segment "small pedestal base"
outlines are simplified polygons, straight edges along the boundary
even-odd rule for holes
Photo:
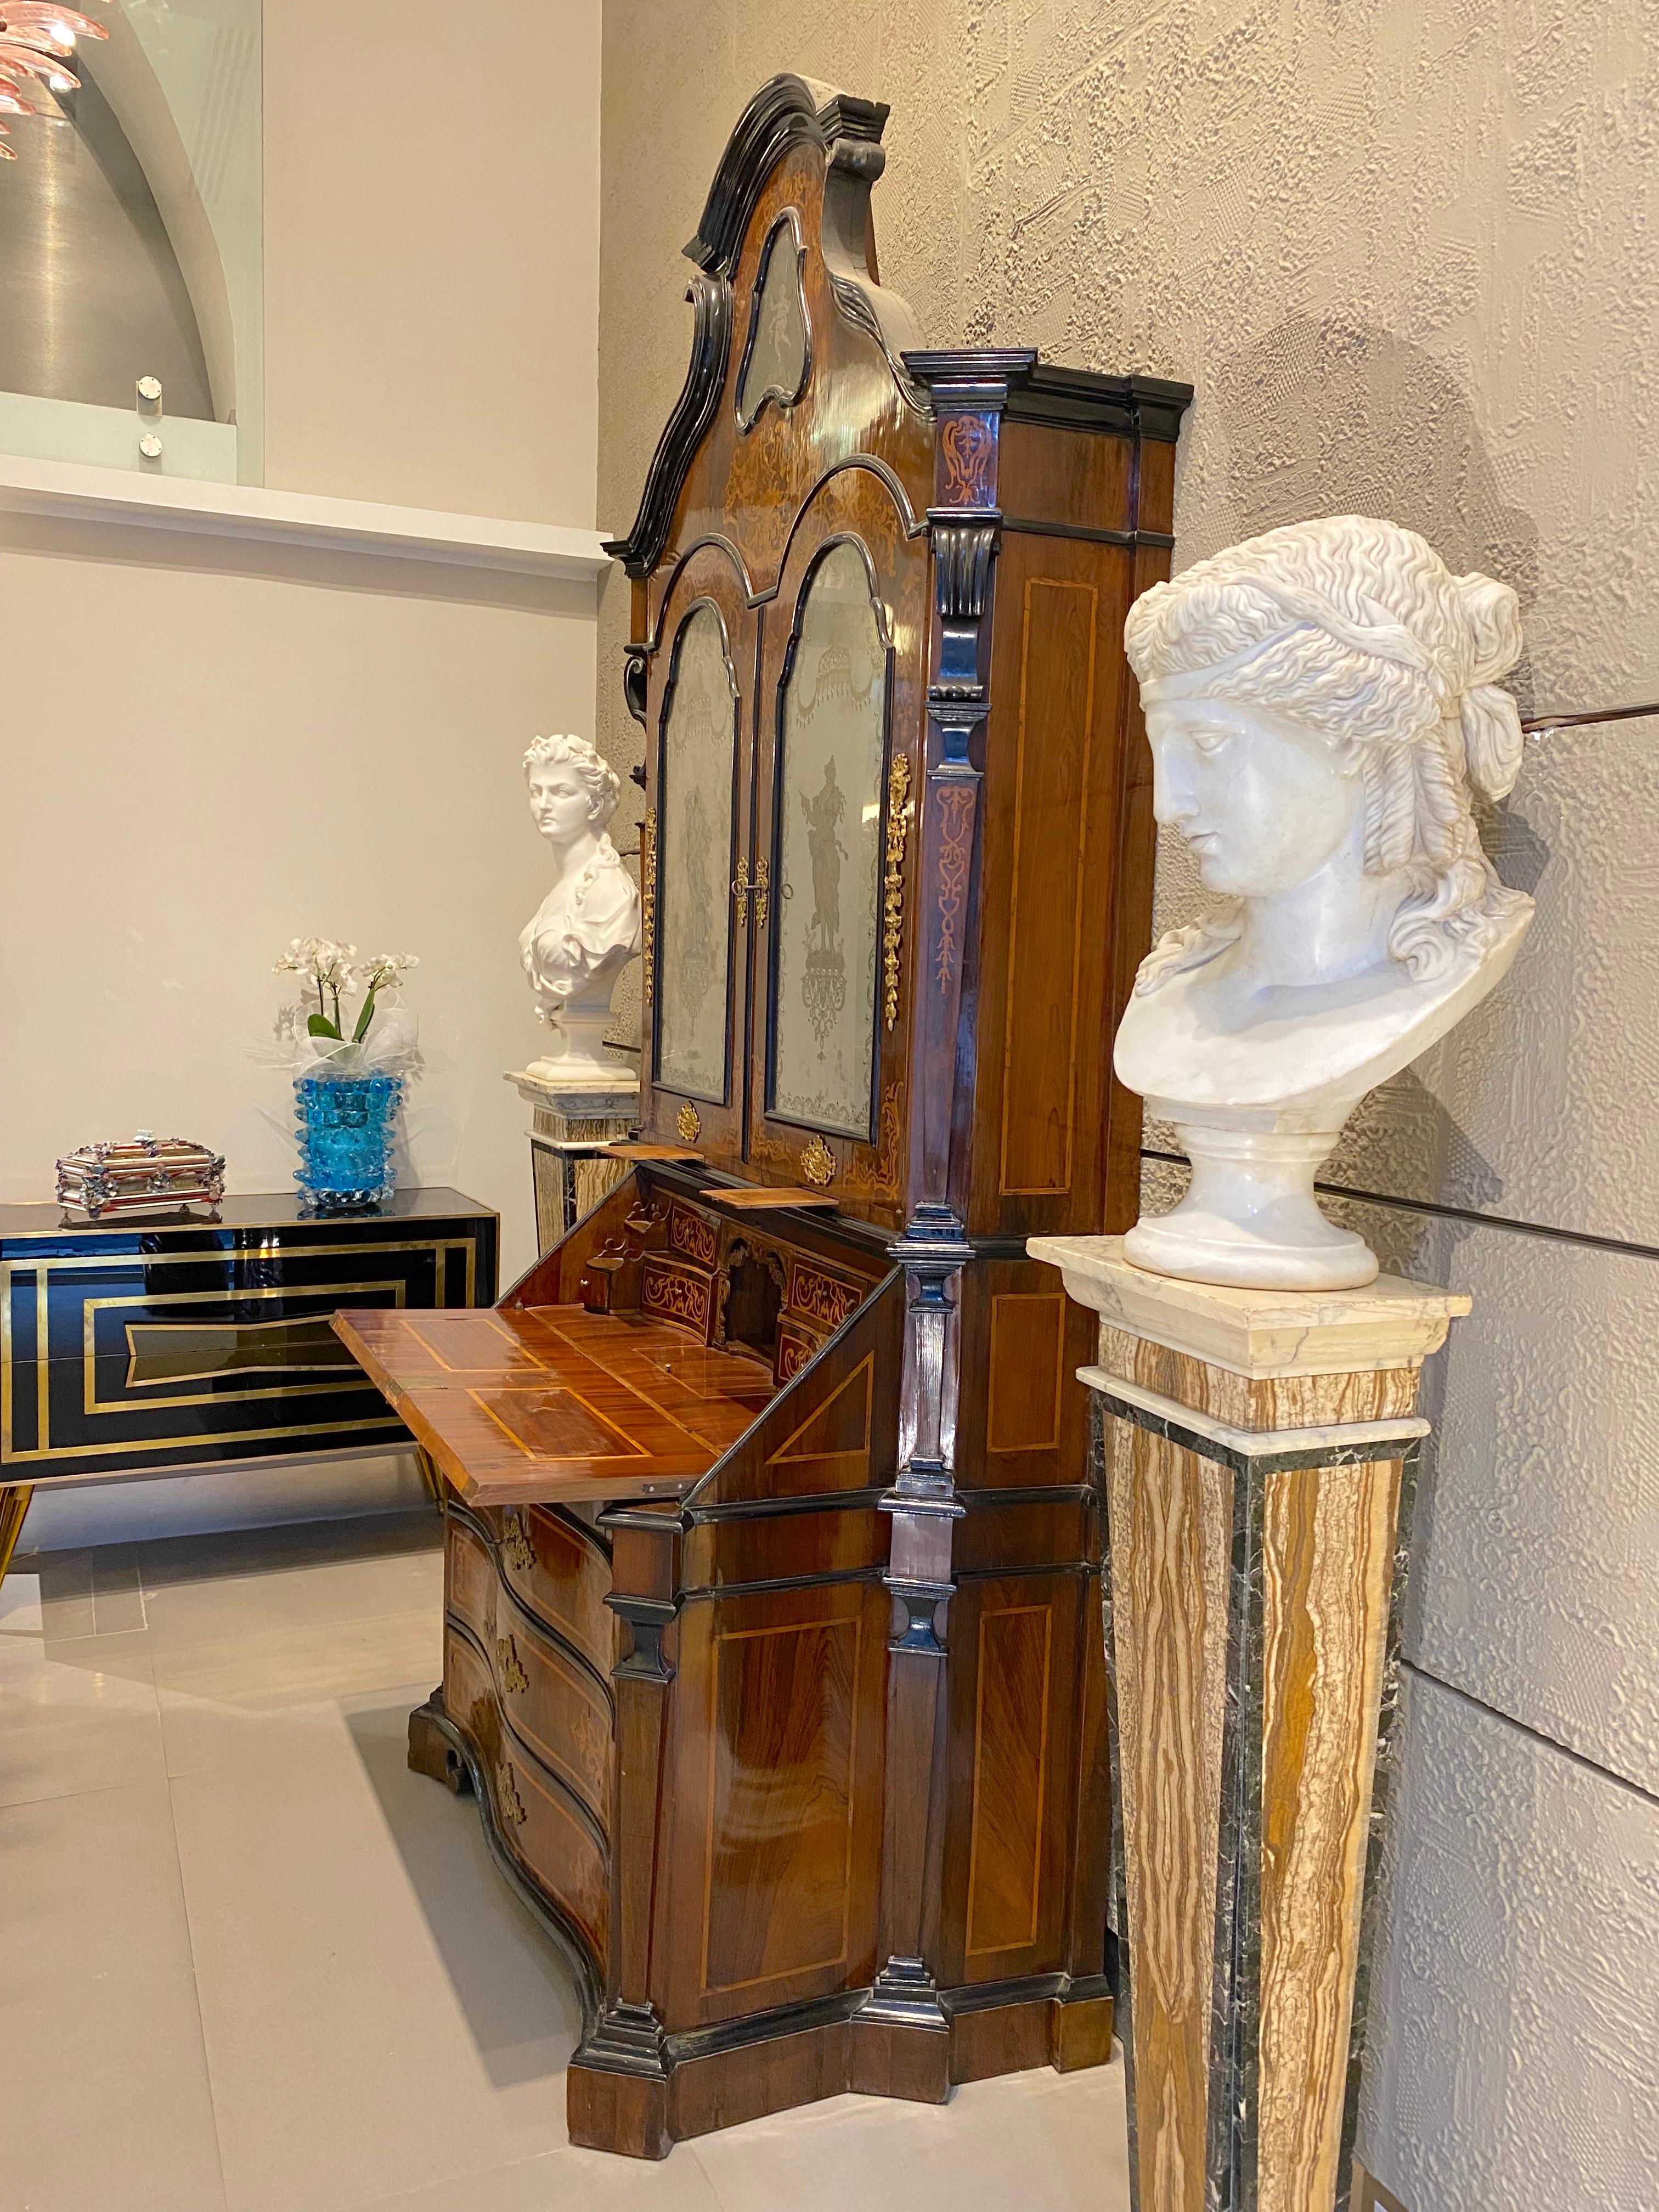
[[[1130,1961],[1117,2019],[1128,2065],[1133,2203],[1141,2212],[1344,2212],[1350,2203],[1367,1895],[1380,1830],[1412,1483],[1425,1422],[1413,1414],[1420,1366],[1469,1299],[1383,1277],[1365,1289],[1296,1293],[1220,1288],[1153,1275],[1127,1262],[1121,1239],[1035,1238],[1029,1251],[1060,1267],[1071,1296],[1102,1314],[1099,1365],[1080,1370],[1094,1397],[1109,1571],[1104,1577],[1117,1925]]]
[[[629,1172],[627,1164],[604,1157],[603,1146],[628,1138],[638,1111],[639,1082],[632,1072],[618,1065],[609,1079],[586,1081],[547,1077],[529,1069],[510,1073],[506,1078],[532,1108],[531,1142],[538,1254],[545,1255]]]

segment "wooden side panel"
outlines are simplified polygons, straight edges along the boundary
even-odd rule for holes
[[[1125,435],[1089,434],[1025,421],[1005,419],[1000,427],[1002,499],[1009,528],[1025,521],[1093,530],[1126,530],[1133,525],[1136,442]]]
[[[944,1984],[997,1981],[1058,1971],[1066,1960],[1067,1883],[1074,1822],[1082,1576],[1062,1572],[964,1581],[951,1602],[949,1703],[950,1823],[945,1847],[941,1955]]]
[[[1087,1443],[1087,1394],[1076,1372],[1095,1358],[1097,1317],[1063,1297],[1052,1270],[1035,1261],[982,1260],[964,1273],[960,1293],[962,1347],[955,1480],[959,1490],[1081,1484],[1085,1479]]]
[[[1267,1482],[1263,1516],[1263,1700],[1259,2160],[1259,2212],[1293,2212],[1332,2203],[1340,2177],[1340,2138],[1401,1472],[1398,1462],[1280,1474]]]
[[[1142,2212],[1204,2212],[1211,2001],[1224,1727],[1233,1479],[1230,1471],[1120,1419],[1108,1423],[1107,1462],[1126,1887],[1133,1966],[1132,2011]]]
[[[857,1614],[831,1620],[795,1621],[714,1632],[713,1645],[710,1842],[702,1967],[705,1994],[743,1990],[845,1964],[848,1948],[858,1683],[864,1620]],[[799,1811],[789,1825],[756,1820],[757,1793],[769,1792],[780,1767],[787,1771]]]
[[[1064,1393],[1066,1301],[1063,1292],[1030,1291],[992,1293],[986,1435],[988,1451],[998,1455],[1054,1449],[1060,1440]]]
[[[896,1465],[903,1311],[902,1279],[895,1274],[784,1389],[723,1462],[691,1492],[687,1504],[694,1508],[788,1497],[802,1498],[866,1488],[890,1479]]]
[[[1036,1940],[1041,1897],[1045,1815],[1050,1784],[1048,1718],[1054,1686],[1053,1606],[1039,1602],[981,1611],[978,1636],[974,1790],[969,1834],[969,1863],[965,1950],[969,1960],[1031,1946]]]
[[[1030,576],[1024,581],[1004,1022],[1000,1194],[1004,1197],[1069,1195],[1073,1181],[1084,969],[1087,848],[1099,590],[1085,580]]]
[[[1130,550],[1091,540],[1006,532],[997,556],[986,764],[969,1230],[985,1235],[1100,1230],[1105,1201],[1106,1091],[1112,1033],[1111,916],[1119,854],[1124,684],[1121,630],[1133,582]],[[1151,844],[1132,864],[1151,870]]]
[[[684,1537],[682,1587],[688,1589],[721,1589],[761,1582],[840,1574],[873,1574],[886,1560],[891,1522],[872,1505],[738,1516],[696,1523]]]
[[[884,1676],[889,1600],[880,1584],[861,1581],[695,1601],[681,1611],[672,1715],[674,1781],[659,1876],[665,1895],[653,1975],[658,2006],[669,2029],[695,2027],[858,1987],[873,1978],[882,1812]]]

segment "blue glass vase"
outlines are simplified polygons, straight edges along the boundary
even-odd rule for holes
[[[312,1073],[295,1079],[295,1109],[301,1164],[295,1175],[307,1204],[332,1209],[371,1207],[391,1197],[394,1189],[391,1158],[403,1080],[398,1075]]]

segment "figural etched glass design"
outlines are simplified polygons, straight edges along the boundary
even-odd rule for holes
[[[706,600],[695,606],[678,633],[664,729],[659,785],[661,817],[659,1021],[655,1081],[665,1089],[722,1103],[727,1092],[726,1031],[731,961],[737,693],[720,617]]]
[[[392,1196],[394,1187],[391,1159],[403,1083],[401,1076],[380,1073],[363,1075],[309,1073],[295,1079],[295,1112],[301,1163],[295,1177],[307,1204],[328,1207],[369,1207]]]
[[[885,726],[886,652],[863,555],[854,543],[842,539],[817,564],[807,586],[783,698],[779,787],[781,898],[776,910],[775,1002],[770,1110],[783,1119],[861,1139],[871,1136],[874,1066]]]

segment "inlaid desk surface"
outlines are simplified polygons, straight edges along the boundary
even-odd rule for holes
[[[775,1395],[769,1370],[757,1359],[702,1346],[678,1329],[631,1315],[602,1316],[572,1305],[467,1312],[341,1310],[333,1323],[340,1336],[463,1498],[479,1505],[683,1495],[742,1436]]]

